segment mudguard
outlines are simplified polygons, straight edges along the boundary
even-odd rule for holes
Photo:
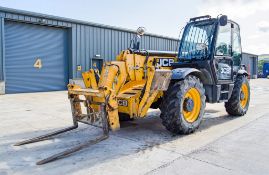
[[[242,69],[241,68],[238,72],[238,75],[244,75],[249,76],[248,72],[246,70]]]
[[[202,72],[197,69],[193,68],[177,68],[172,70],[172,75],[171,79],[174,80],[180,80],[184,79],[187,75],[192,74],[198,75],[198,77],[200,77],[202,73]]]

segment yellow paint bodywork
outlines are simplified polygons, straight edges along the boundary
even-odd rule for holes
[[[90,99],[93,103],[89,105],[97,111],[99,110],[98,103],[107,103],[106,109],[108,114],[108,119],[111,130],[116,130],[120,128],[119,115],[121,113],[127,114],[132,118],[145,117],[150,106],[164,95],[162,90],[156,90],[152,89],[152,85],[155,73],[157,69],[171,69],[171,67],[160,67],[155,63],[161,58],[177,59],[174,57],[145,56],[143,55],[130,53],[129,49],[120,53],[116,58],[116,61],[106,62],[103,66],[98,84],[96,78],[94,69],[91,69],[87,72],[82,73],[82,77],[86,88],[88,89],[97,90],[94,95],[90,95],[84,94],[85,98]],[[69,85],[69,91],[74,93],[77,89],[79,94],[82,89],[76,85],[74,86]]]
[[[245,108],[249,100],[249,91],[248,87],[246,83],[243,83],[241,87],[241,93],[243,93],[243,97],[245,98],[240,99],[240,104],[242,108]]]
[[[87,72],[83,72],[82,75],[84,83],[86,88],[98,89],[97,82],[95,78],[95,73],[93,69],[91,69]]]

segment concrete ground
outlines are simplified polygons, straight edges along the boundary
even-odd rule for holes
[[[85,125],[80,125],[79,129],[63,134],[50,140],[18,147],[12,146],[15,142],[52,131],[72,124],[69,102],[66,92],[57,92],[22,94],[16,94],[0,96],[0,175],[11,174],[115,174],[200,174],[269,174],[269,94],[269,79],[259,79],[251,81],[251,103],[248,113],[244,117],[234,118],[226,114],[223,104],[207,104],[206,113],[202,124],[198,131],[193,134],[185,136],[173,136],[165,130],[161,123],[158,110],[151,110],[146,119],[123,123],[121,130],[111,134],[109,139],[70,156],[42,166],[35,165],[36,161],[97,136],[101,130]]]

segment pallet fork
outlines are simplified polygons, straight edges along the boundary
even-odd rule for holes
[[[92,139],[73,147],[44,159],[35,163],[38,165],[42,165],[70,155],[73,153],[78,151],[82,149],[98,143],[108,138],[109,130],[106,107],[107,105],[107,101],[95,104],[99,106],[99,111],[95,112],[90,106],[91,102],[89,97],[83,100],[78,97],[81,96],[97,96],[101,97],[103,94],[92,89],[80,89],[78,90],[72,90],[68,92],[71,105],[72,114],[73,120],[73,126],[68,127],[43,135],[36,137],[23,141],[17,143],[13,146],[18,146],[38,142],[43,141],[52,138],[52,137],[78,128],[78,122],[91,125],[97,127],[102,128],[103,132],[102,136],[97,137],[96,139]],[[88,114],[82,114],[81,104],[82,102],[85,106]]]

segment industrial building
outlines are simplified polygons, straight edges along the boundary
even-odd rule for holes
[[[110,60],[115,59],[116,55],[122,50],[128,48],[135,31],[76,20],[46,15],[7,8],[0,8],[0,93],[12,93],[35,92],[61,90],[65,90],[69,80],[81,77],[81,72],[89,69],[94,62],[100,66],[102,60]],[[152,34],[146,34],[142,39],[140,48],[156,50],[164,50],[171,51],[176,49],[178,41],[175,39]]]
[[[91,68],[94,63],[100,68],[103,61],[113,60],[120,51],[128,48],[135,31],[116,27],[65,18],[18,10],[0,7],[0,94],[11,93],[37,92],[65,90],[69,81],[75,80],[81,77],[81,72],[86,71]],[[173,51],[177,50],[178,39],[152,34],[147,34],[142,37],[141,46],[142,49]],[[253,78],[257,78],[257,68],[256,55],[247,54],[243,54],[243,62],[248,66]]]
[[[258,77],[258,55],[253,54],[244,52],[242,55],[242,62],[241,64],[245,65],[248,72],[250,76],[250,78],[255,79]]]

